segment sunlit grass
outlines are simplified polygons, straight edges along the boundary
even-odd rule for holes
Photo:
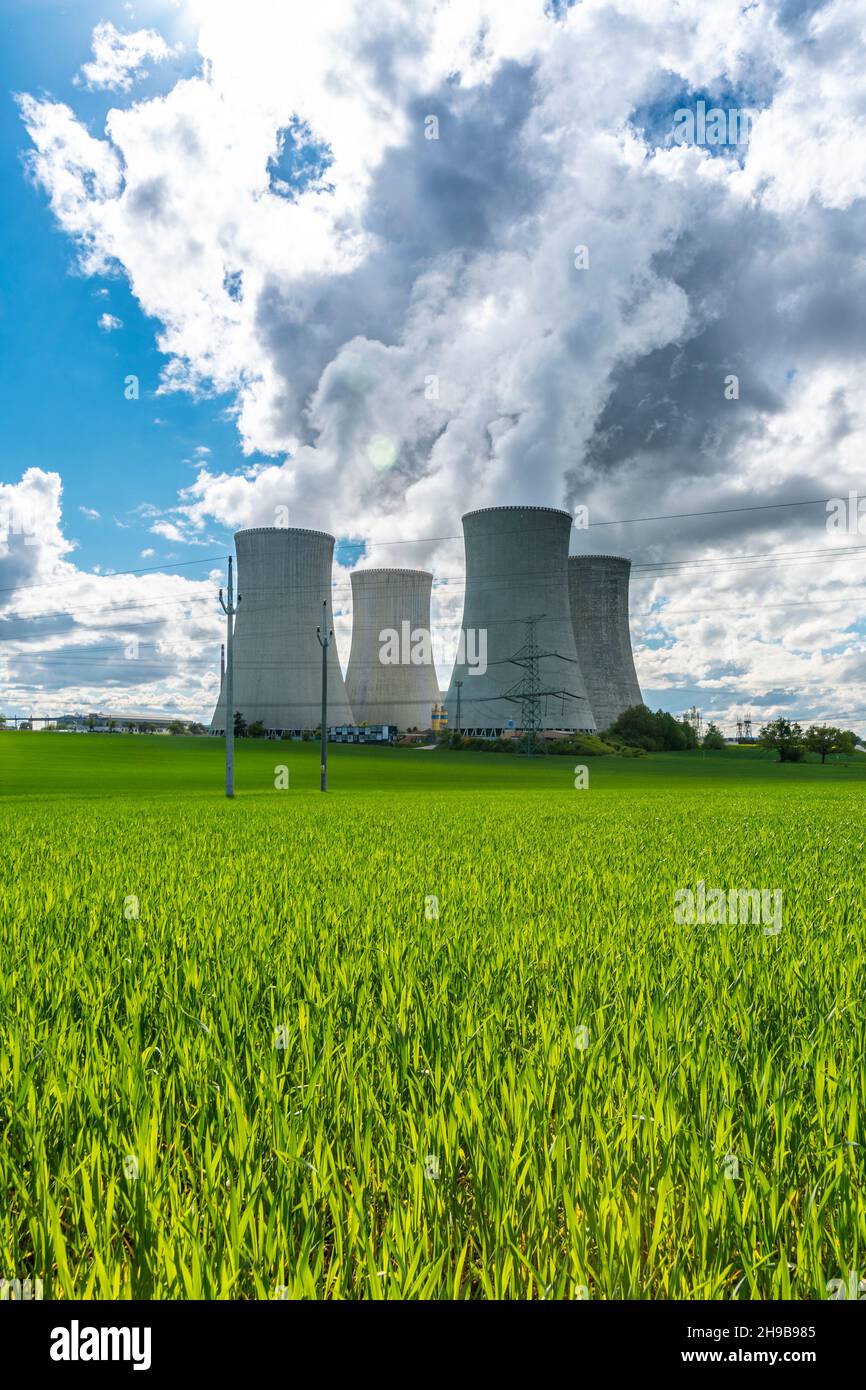
[[[356,789],[328,799],[289,790],[224,802],[217,797],[151,800],[142,786],[126,796],[1,805],[0,939],[0,1274],[43,1278],[45,1297],[353,1297],[825,1298],[827,1280],[863,1268],[866,1225],[864,1170],[864,787],[806,781],[716,791],[708,780],[649,788],[640,762],[605,795],[574,791],[563,759],[560,785],[508,765],[509,786],[438,792],[433,769],[424,795]],[[698,882],[784,889],[784,927],[776,938],[756,926],[676,926],[673,891]],[[429,896],[438,898],[439,918],[424,916]]]

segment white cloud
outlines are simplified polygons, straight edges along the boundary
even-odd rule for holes
[[[81,514],[91,520],[96,520],[100,519],[100,514],[97,510],[81,505],[80,505],[78,509]]]
[[[110,20],[96,25],[91,36],[94,60],[83,65],[79,74],[73,79],[76,85],[84,84],[91,89],[109,89],[117,91],[130,91],[134,80],[141,80],[146,74],[146,65],[150,62],[162,62],[175,53],[157,31],[143,29],[130,33],[121,33]]]
[[[58,474],[31,467],[16,484],[0,484],[0,616],[4,637],[0,654],[0,709],[48,714],[95,709],[118,712],[176,712],[191,717],[208,718],[217,696],[221,623],[215,599],[215,572],[196,579],[158,571],[137,576],[83,571],[70,560],[74,545],[64,536],[61,503],[61,480]]]
[[[209,525],[265,524],[286,504],[295,523],[369,539],[373,564],[395,561],[394,538],[456,534],[462,509],[498,502],[587,503],[596,518],[680,513],[856,486],[866,426],[856,401],[866,362],[859,200],[866,191],[864,0],[830,0],[818,10],[658,0],[585,0],[554,19],[541,1],[454,0],[429,9],[341,0],[313,8],[205,0],[192,5],[203,69],[164,95],[109,111],[103,138],[95,139],[67,106],[26,96],[19,101],[34,147],[32,168],[89,274],[121,266],[144,312],[159,321],[165,390],[231,394],[243,449],[273,458],[242,473],[213,472],[201,445],[199,475],[151,530],[171,542],[198,543]],[[863,643],[842,614],[820,623],[806,610],[768,609],[760,621],[722,609],[835,594],[852,567],[841,560],[740,575],[681,574],[633,581],[643,681],[764,692],[777,680],[812,697],[853,701]],[[770,514],[589,533],[641,560],[826,544],[821,517],[793,512],[784,522]],[[643,137],[638,112],[663,111],[668,98],[715,89],[742,90],[756,111],[750,146],[736,159]],[[440,622],[459,622],[461,545],[450,542],[399,547],[399,564],[427,564],[446,579],[435,590]],[[320,178],[293,187],[285,154],[300,120],[305,157],[321,145],[332,161]],[[713,608],[709,617],[642,619],[662,592],[673,608]],[[728,370],[740,374],[741,400],[725,404],[721,385]],[[589,270],[575,268],[574,247],[589,246]],[[423,136],[431,112],[439,122],[438,141]]]
[[[156,551],[152,548],[148,547],[148,548],[143,549],[140,553],[141,558],[150,558],[155,556]]]
[[[772,105],[756,117],[751,135],[749,157],[741,178],[746,196],[758,197],[774,210],[786,215],[800,211],[813,199],[829,209],[844,209],[866,196],[866,146],[863,139],[866,74],[863,61],[863,38],[866,10],[861,0],[819,8],[810,21],[808,41],[786,52],[786,64]]]
[[[123,323],[121,319],[106,312],[99,317],[98,326],[106,333],[114,331],[123,327]]]
[[[152,533],[160,536],[170,541],[183,543],[186,539],[183,533],[177,525],[162,520],[157,522],[149,528]]]

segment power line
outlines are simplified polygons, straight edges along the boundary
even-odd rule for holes
[[[751,614],[757,611],[805,607],[830,606],[847,606],[866,602],[866,594],[857,594],[844,599],[808,600],[793,602],[769,603],[760,602],[738,608],[719,608],[715,606],[703,609],[659,609],[639,610],[631,616],[638,617],[653,617],[664,618],[678,614],[687,614],[696,615],[708,613],[746,613]]]
[[[751,686],[746,690],[725,688],[715,689],[707,686],[697,687],[681,687],[647,686],[663,697],[680,695],[687,696],[703,695],[705,704],[714,705],[717,700],[736,705],[751,704],[762,695]],[[311,701],[273,701],[268,703],[274,708],[293,709],[310,704]],[[473,704],[498,703],[507,696],[500,694],[472,697]],[[421,709],[429,708],[432,702],[427,700],[400,700],[393,701],[383,700],[382,704],[416,704]],[[853,717],[866,714],[866,709],[844,709],[836,711],[836,716]],[[543,697],[559,699],[564,692],[541,690],[537,693]],[[824,703],[824,697],[816,696],[815,703]],[[496,664],[523,664],[523,660],[516,662],[505,662]],[[796,691],[800,700],[805,698],[802,691]],[[29,685],[22,684],[19,688],[28,689]],[[513,690],[508,695],[516,695],[517,691]],[[148,716],[152,718],[160,718],[164,716]],[[547,654],[538,652],[539,657]]]
[[[56,609],[49,612],[32,614],[12,611],[5,614],[0,613],[0,621],[34,621],[86,612],[103,612],[109,615],[156,607],[164,607],[176,604],[188,606],[198,603],[213,603],[212,595],[177,596],[155,600],[139,601],[131,600],[118,603],[107,602]]]
[[[734,555],[699,558],[691,557],[670,561],[647,561],[632,564],[632,570],[636,571],[683,566],[703,567],[709,565],[733,564],[745,561],[759,561],[763,564],[771,562],[775,563],[795,558],[801,561],[811,558],[819,559],[855,552],[866,552],[866,544],[841,547],[825,547],[787,551],[754,552]]]
[[[703,509],[689,512],[666,514],[588,522],[587,528],[605,527],[708,516],[731,515],[778,509],[787,509],[825,504],[835,500],[834,496],[796,501],[759,504],[727,508]],[[431,544],[464,539],[461,534],[433,537],[419,537],[385,541],[349,541],[343,543],[363,545],[365,554],[369,548],[379,548],[402,545]],[[216,556],[181,562],[168,562],[164,564],[93,576],[101,578],[119,577],[207,563],[225,562],[228,556]],[[57,581],[46,581],[31,585],[0,586],[0,593],[47,587],[55,587],[69,582],[68,577]]]
[[[763,558],[761,553],[703,558],[685,558],[674,561],[632,564],[632,573],[649,575],[651,571],[663,571],[655,576],[662,580],[668,573],[673,577],[693,567],[704,573],[746,572],[786,564],[801,564],[826,559],[834,561],[843,556],[853,558],[856,553],[866,554],[866,544],[827,549],[769,552]],[[14,612],[0,616],[0,621],[20,621],[35,622],[85,612],[103,612],[110,616],[176,604],[186,607],[213,601],[209,595],[176,596],[162,599],[76,606],[38,614]],[[274,588],[273,592],[281,595],[278,601],[268,605],[272,610],[292,605],[297,595],[314,589],[318,590],[318,585],[294,586],[290,594]],[[515,575],[504,573],[485,577],[486,587],[513,586]],[[466,574],[457,576],[442,576],[436,580],[436,588],[465,585]],[[332,582],[332,592],[349,594],[352,586],[345,581]],[[529,579],[545,575],[549,571],[527,571],[518,577]]]
[[[587,523],[589,527],[613,526],[665,520],[693,518],[703,516],[723,515],[825,504],[834,500],[834,498],[820,498],[789,502],[765,504],[757,504],[741,507],[698,510],[693,512],[666,514]],[[464,539],[459,534],[435,537],[422,537],[405,540],[379,541],[369,543],[375,548],[398,545],[421,544],[429,544]]]
[[[866,544],[839,547],[708,557],[684,557],[677,560],[644,562],[632,565],[633,574],[660,579],[677,576],[693,569],[704,575],[729,572],[742,574],[748,570],[806,563],[819,559],[835,562],[853,559],[857,552],[866,552]],[[99,625],[108,626],[107,620],[150,608],[177,605],[191,611],[194,605],[213,602],[209,595],[175,595],[162,599],[86,605],[39,614],[6,614],[0,621],[32,624],[69,616],[71,631],[80,630],[74,621],[81,612],[105,613]],[[826,606],[842,607],[862,601],[863,595],[847,594],[838,599],[813,599],[797,602],[764,603],[760,601],[738,608],[679,609],[661,608],[640,611],[634,615],[663,622],[669,617],[707,613],[753,613],[760,610]],[[591,523],[595,526],[625,524],[816,505],[833,499],[822,498],[805,501],[727,508]],[[111,657],[94,659],[91,646],[86,656],[20,651],[10,653],[10,659],[38,663],[42,667],[60,664],[99,666],[111,661]],[[104,579],[157,572],[169,569],[220,562],[231,557],[214,556],[99,575],[77,572],[77,577]],[[178,665],[185,661],[182,653],[169,651],[146,662],[136,657],[129,673],[163,669],[171,663]],[[57,587],[69,579],[60,581],[0,588],[0,593]],[[435,582],[438,589],[465,584],[467,577],[463,576],[438,576]],[[515,575],[509,574],[486,576],[484,583],[492,587],[514,583]],[[376,543],[385,545],[429,543],[460,538],[456,536]],[[218,615],[188,612],[183,616],[191,623],[203,624]],[[268,606],[274,609],[284,608],[294,601],[297,589],[290,595],[281,593],[279,601]],[[187,648],[195,645],[210,646],[213,639],[204,637],[184,642]],[[347,580],[332,584],[332,592],[347,592],[351,587]],[[161,619],[152,622],[125,626],[161,626]],[[187,658],[191,664],[205,660],[203,655]],[[10,688],[33,688],[34,682],[23,686],[19,683]],[[518,619],[506,619],[501,622],[513,625]],[[122,683],[127,687],[141,683],[131,681]],[[280,662],[252,663],[279,666]],[[706,687],[700,687],[700,694],[708,694]],[[5,638],[12,643],[21,639]]]
[[[773,603],[758,602],[737,607],[720,608],[716,606],[700,609],[664,608],[637,610],[631,614],[633,618],[651,618],[663,621],[670,617],[682,615],[724,614],[752,614],[758,611],[824,606],[839,607],[854,606],[866,602],[866,593],[856,593],[838,599],[808,600]],[[117,642],[110,647],[87,646],[82,650],[87,654],[80,657],[69,654],[66,648],[56,654],[54,650],[31,652],[26,649],[8,653],[8,660],[19,658],[56,664],[100,665],[112,659],[114,653],[127,639],[119,629]],[[183,639],[184,648],[196,646],[212,648],[214,640],[211,636],[197,639]],[[280,667],[286,663],[277,660],[262,659],[253,663],[235,662],[236,667],[248,664],[258,667]],[[155,658],[149,662],[137,658],[125,658],[137,669],[151,665],[162,665]],[[514,626],[522,619],[496,619],[497,624]],[[183,653],[165,652],[165,660],[183,658]],[[95,651],[104,651],[106,655],[93,660],[91,654]],[[22,638],[2,639],[13,642],[27,640]],[[160,624],[139,624],[135,627],[151,626]],[[300,663],[304,665],[318,666],[318,663]],[[298,669],[298,662],[292,662],[293,669]]]
[[[824,504],[836,500],[832,498],[820,498],[798,501],[751,505],[742,507],[711,509],[674,514],[665,514],[646,517],[629,518],[618,521],[589,522],[589,526],[604,526],[630,524],[663,520],[691,518],[705,516],[723,515]]]
[[[200,564],[221,562],[226,560],[228,556],[216,556],[182,562],[166,562],[159,565],[121,571],[113,571],[105,573],[82,571],[76,571],[76,577],[103,579],[134,575]],[[0,586],[0,593],[48,587],[56,587],[70,582],[70,576],[63,579],[54,581],[45,581],[40,583],[9,586]]]

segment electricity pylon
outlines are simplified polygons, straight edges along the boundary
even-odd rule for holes
[[[504,698],[521,703],[521,726],[527,738],[527,756],[531,756],[535,737],[541,730],[541,687],[539,669],[540,655],[536,635],[536,626],[542,615],[535,615],[523,620],[527,629],[526,642],[509,661],[523,669],[524,673],[520,680],[505,693]]]
[[[503,664],[513,664],[523,668],[524,674],[516,684],[503,693],[502,697],[521,705],[521,725],[527,736],[527,755],[531,757],[534,738],[542,729],[541,701],[543,697],[556,697],[562,700],[579,698],[569,691],[542,687],[539,666],[540,659],[555,658],[569,661],[573,660],[554,651],[543,651],[539,649],[536,634],[536,625],[546,614],[541,614],[522,619],[527,629],[526,640],[521,648]]]

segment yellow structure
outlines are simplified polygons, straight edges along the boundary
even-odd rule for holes
[[[443,733],[447,731],[448,721],[447,711],[445,706],[438,703],[434,705],[432,713],[432,730],[434,734]]]

